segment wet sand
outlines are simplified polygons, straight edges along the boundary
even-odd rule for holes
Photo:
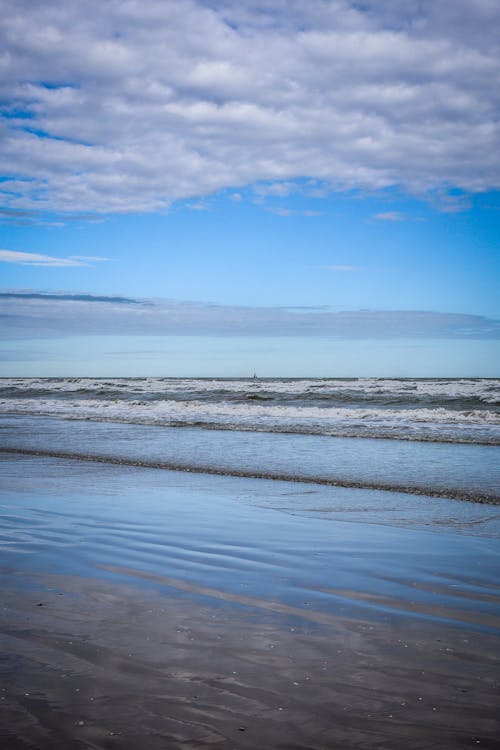
[[[3,494],[0,631],[2,640],[0,711],[0,745],[10,750],[27,749],[142,748],[294,748],[500,748],[500,580],[498,540],[478,533],[479,517],[454,532],[454,506],[450,503],[448,526],[442,514],[434,531],[405,528],[400,515],[395,529],[384,525],[387,509],[353,522],[324,520],[335,516],[335,490],[320,497],[329,514],[318,517],[319,496],[293,494],[293,504],[283,509],[289,487],[216,477],[194,477],[168,472],[82,466],[77,462],[22,458],[8,462],[10,480]]]
[[[500,747],[498,637],[412,621],[363,622],[335,617],[317,624],[313,612],[306,619],[286,612],[210,601],[210,597],[188,598],[87,579],[32,576],[29,582],[12,574],[5,582],[1,626],[5,652],[2,661],[2,746],[6,748],[175,748],[180,747],[249,748],[359,748]],[[25,589],[28,582],[37,590]]]

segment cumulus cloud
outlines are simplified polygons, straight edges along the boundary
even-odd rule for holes
[[[50,267],[68,267],[89,266],[92,262],[108,260],[106,258],[87,256],[72,256],[65,258],[56,257],[35,253],[30,253],[0,249],[0,262],[10,263],[24,265]]]
[[[499,187],[500,161],[498,87],[500,16],[495,0],[457,0],[437,3],[433,0],[307,0],[212,0],[88,0],[84,3],[62,1],[0,0],[2,134],[0,151],[5,179],[0,184],[1,203],[9,210],[76,212],[133,212],[162,210],[178,199],[191,199],[256,183],[283,186],[275,190],[292,192],[291,183],[306,176],[318,180],[330,189],[376,189],[396,185],[416,194],[456,187],[468,193]]]
[[[450,339],[498,339],[500,335],[500,322],[482,316],[428,311],[356,311],[334,312],[320,308],[301,308],[228,306],[163,299],[152,300],[72,294],[45,294],[38,292],[2,292],[0,296],[0,336],[5,339],[51,337],[94,334],[107,335],[190,335],[326,336],[341,339],[445,338]]]
[[[254,190],[257,195],[261,196],[286,197],[292,193],[297,192],[298,188],[297,184],[293,182],[284,182],[276,181],[276,182],[264,184],[258,184],[254,186]]]

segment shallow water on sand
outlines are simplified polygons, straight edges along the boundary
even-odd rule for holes
[[[439,619],[500,632],[500,514],[490,507],[455,501],[362,490],[304,485],[299,492],[290,483],[83,463],[74,460],[12,455],[2,461],[5,476],[2,506],[1,560],[4,566],[18,569],[131,579],[240,603],[276,602],[310,618],[338,612],[358,617],[406,616]]]
[[[152,466],[238,475],[268,477],[411,492],[500,502],[500,467],[498,446],[467,444],[431,443],[396,440],[360,438],[338,438],[327,436],[227,431],[64,420],[44,417],[4,417],[0,418],[0,449],[11,448],[46,454],[64,454],[78,458],[92,456],[121,463],[140,463]]]

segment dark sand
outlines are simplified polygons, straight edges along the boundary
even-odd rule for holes
[[[423,748],[500,747],[499,681],[500,673],[497,636],[411,620],[378,622],[357,621],[307,611],[305,619],[281,606],[266,602],[266,609],[198,596],[185,596],[94,580],[65,577],[10,576],[2,576],[3,598],[1,625],[4,651],[1,664],[1,739],[3,748],[128,748],[337,748]]]
[[[4,509],[1,580],[0,747],[6,750],[141,749],[196,748],[359,749],[500,748],[500,584],[495,573],[499,550],[495,540],[420,531],[385,527],[383,512],[375,523],[334,522],[301,514],[295,493],[293,513],[251,506],[243,491],[269,492],[264,485],[143,470],[97,469],[93,473],[75,462],[20,461],[10,466],[10,488]],[[226,547],[223,535],[252,537],[252,547]],[[303,537],[307,554],[285,544]],[[283,503],[287,494],[276,485],[278,496],[267,505]],[[469,557],[462,570],[456,570],[462,548]],[[327,566],[331,589],[320,585]],[[38,495],[31,489],[38,473]],[[391,565],[401,578],[390,579]],[[321,553],[312,566],[313,549]],[[218,512],[216,525],[208,523]],[[274,556],[267,558],[266,543]]]

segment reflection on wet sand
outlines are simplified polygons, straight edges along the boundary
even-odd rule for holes
[[[496,519],[488,507],[458,502],[304,485],[303,491],[286,483],[171,472],[38,457],[3,456],[4,480],[0,534],[1,636],[0,742],[7,750],[81,750],[193,748],[268,748],[272,749],[381,748],[385,750],[477,747],[500,748],[500,553]]]
[[[31,578],[33,589],[20,595],[14,576],[7,587],[1,628],[8,654],[3,663],[2,694],[4,747],[14,748],[142,748],[189,747],[240,748],[429,747],[498,746],[499,658],[497,637],[410,619],[359,621],[310,612],[296,613],[265,602],[237,605],[208,591],[192,596],[175,596],[169,592],[69,577]]]

